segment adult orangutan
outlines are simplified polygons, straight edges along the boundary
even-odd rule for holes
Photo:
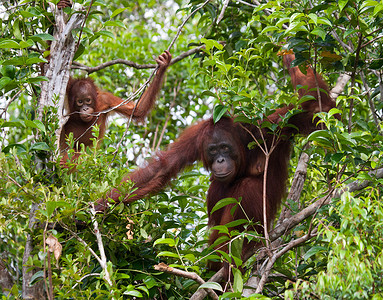
[[[211,172],[211,182],[207,195],[208,222],[209,226],[223,225],[235,220],[247,218],[261,224],[254,227],[259,233],[263,234],[263,213],[266,208],[267,226],[273,221],[278,207],[285,192],[285,186],[288,175],[288,163],[292,141],[291,136],[297,133],[308,134],[316,129],[317,118],[313,119],[314,114],[323,111],[327,112],[336,105],[329,95],[329,88],[320,75],[316,75],[309,66],[306,75],[301,72],[298,67],[290,67],[295,55],[288,54],[283,57],[284,63],[289,71],[294,89],[299,85],[305,88],[299,90],[299,97],[306,95],[312,96],[310,100],[300,104],[301,112],[290,117],[288,122],[294,126],[285,126],[281,128],[278,137],[267,128],[245,123],[234,123],[232,118],[224,117],[214,124],[213,119],[204,120],[186,129],[176,142],[171,144],[166,151],[160,152],[158,156],[149,160],[147,166],[131,173],[124,179],[133,181],[135,190],[129,195],[121,195],[117,188],[110,192],[108,197],[117,202],[121,201],[129,203],[150,194],[160,191],[174,177],[186,167],[197,161],[202,161],[205,168]],[[266,207],[263,206],[265,155],[259,147],[249,149],[248,145],[255,139],[265,142],[259,146],[270,148],[273,143],[275,147],[270,156],[267,171],[266,194]],[[294,108],[292,104],[278,109],[264,119],[269,122],[278,124],[288,111]],[[216,211],[211,212],[217,202],[225,198],[235,198],[241,201],[241,207],[232,212],[234,204],[228,205]],[[210,236],[211,245],[219,236],[217,231],[213,230]],[[102,211],[106,205],[105,200],[100,200],[97,209]],[[252,243],[244,241],[243,254],[248,250]],[[241,226],[235,228],[243,231]]]
[[[92,127],[97,124],[100,128],[99,139],[105,135],[107,117],[110,112],[116,112],[128,117],[132,116],[135,119],[143,119],[151,109],[162,84],[167,69],[171,61],[171,55],[167,50],[156,59],[158,65],[158,69],[152,82],[146,90],[137,105],[133,102],[124,103],[124,100],[108,92],[98,89],[94,82],[89,78],[76,79],[70,78],[67,88],[67,97],[69,114],[69,118],[62,130],[60,138],[60,149],[62,153],[61,165],[64,165],[68,158],[67,151],[69,147],[66,142],[66,138],[72,132],[75,143],[75,150],[79,152],[81,144],[88,146],[92,146],[91,138],[94,138],[92,131]],[[77,153],[73,159],[78,158]]]

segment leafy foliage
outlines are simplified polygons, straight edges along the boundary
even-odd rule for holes
[[[125,59],[140,64],[154,63],[154,58],[169,46],[183,20],[199,7],[185,24],[171,51],[174,57],[203,44],[205,49],[172,64],[154,110],[144,123],[131,124],[117,116],[110,120],[107,134],[99,148],[83,149],[75,172],[60,168],[55,133],[58,128],[57,107],[46,107],[41,120],[37,118],[42,81],[47,80],[42,72],[43,64],[49,62],[49,46],[54,37],[54,14],[49,7],[54,1],[9,1],[0,5],[0,212],[0,256],[13,280],[13,287],[2,298],[16,299],[22,297],[22,259],[28,234],[32,235],[34,249],[26,265],[36,267],[32,285],[44,280],[48,291],[48,255],[45,240],[51,233],[62,245],[61,257],[57,261],[52,257],[52,289],[56,299],[99,299],[112,298],[187,299],[200,287],[194,280],[154,270],[154,266],[161,262],[175,268],[196,273],[207,281],[213,274],[205,268],[208,259],[230,261],[233,281],[222,285],[207,282],[201,286],[224,292],[219,297],[243,299],[251,270],[241,273],[242,267],[254,267],[257,257],[244,262],[239,254],[243,240],[260,238],[255,232],[242,233],[229,230],[239,224],[227,224],[218,228],[223,234],[222,239],[230,245],[228,254],[222,251],[214,252],[207,245],[207,217],[204,203],[209,177],[199,164],[185,171],[165,191],[129,205],[116,204],[105,214],[93,216],[89,206],[118,184],[129,169],[144,163],[144,159],[175,140],[185,126],[212,114],[216,122],[224,115],[237,116],[236,120],[256,124],[285,103],[298,104],[286,72],[281,66],[280,53],[292,48],[296,55],[295,66],[309,64],[333,86],[346,74],[351,76],[336,99],[339,109],[318,114],[322,128],[305,138],[297,137],[291,160],[291,179],[303,150],[310,155],[306,182],[298,202],[287,199],[282,208],[289,207],[295,215],[317,199],[356,181],[369,180],[369,187],[343,193],[281,237],[285,245],[315,229],[316,237],[277,257],[261,294],[250,296],[261,298],[379,299],[383,296],[382,217],[382,180],[370,173],[382,167],[382,72],[383,58],[382,31],[383,5],[377,1],[266,1],[255,5],[241,1],[211,1],[205,5],[203,0],[181,1],[99,1],[77,0],[72,8],[64,8],[69,17],[83,7],[90,11],[82,28],[73,33],[79,45],[71,72],[77,76],[87,76],[87,69],[115,59]],[[89,74],[98,86],[123,98],[130,95],[149,78],[152,69],[136,69],[119,63]],[[95,220],[101,234],[108,264],[103,268],[97,259],[100,249],[95,236]],[[35,229],[29,227],[31,204],[38,204]],[[236,202],[240,209],[240,199],[224,199],[218,205]],[[278,133],[278,126],[264,122],[265,126]],[[251,228],[251,220],[240,220],[244,224]],[[122,188],[130,192],[131,184],[127,183]],[[333,116],[339,113],[343,116],[341,122]],[[106,273],[110,274],[112,284],[108,284]]]

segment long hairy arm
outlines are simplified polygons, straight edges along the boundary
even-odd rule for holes
[[[306,96],[311,96],[316,99],[309,99],[301,103],[300,106],[303,110],[303,112],[291,118],[290,123],[296,126],[301,134],[307,134],[316,129],[315,125],[316,121],[312,119],[315,113],[326,112],[337,106],[335,102],[330,96],[330,92],[328,86],[320,74],[318,74],[309,66],[307,66],[305,75],[298,67],[291,67],[291,63],[295,59],[295,55],[291,54],[287,54],[283,56],[283,61],[289,72],[294,90],[301,86],[303,87],[298,89],[299,98]],[[339,115],[335,115],[338,119]]]
[[[209,120],[207,120],[192,126],[185,130],[178,140],[171,144],[166,151],[159,152],[157,156],[152,158],[147,162],[147,166],[143,168],[140,168],[129,174],[124,179],[124,181],[131,180],[134,184],[135,189],[132,193],[125,196],[123,202],[129,203],[141,198],[149,194],[158,192],[168,184],[172,178],[173,178],[187,166],[191,165],[196,161],[201,159],[201,145],[204,129],[208,126]],[[110,192],[107,198],[111,198],[118,203],[121,194],[117,188]]]

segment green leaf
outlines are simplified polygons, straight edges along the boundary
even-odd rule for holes
[[[13,66],[9,66],[9,65],[7,66],[3,66],[0,70],[1,74],[5,77],[10,77],[8,78],[14,79],[15,77],[16,72],[16,68]]]
[[[342,114],[342,111],[336,108],[332,108],[328,113],[328,116],[331,117],[336,114]]]
[[[75,60],[79,58],[84,52],[85,51],[85,47],[84,47],[83,43],[80,43],[78,48],[74,56],[73,60]]]
[[[51,34],[45,33],[38,33],[40,34],[36,34],[30,37],[30,39],[36,42],[41,41],[41,40],[45,41],[50,40],[48,41],[53,41],[55,40],[53,36]]]
[[[378,3],[380,4],[377,4],[374,8],[373,16],[376,17],[376,15],[378,15],[383,9],[383,5],[382,3]]]
[[[319,17],[318,19],[318,23],[321,24],[325,24],[331,27],[332,26],[332,22],[328,19],[324,17]]]
[[[348,2],[348,0],[338,0],[338,5],[341,12],[347,4]]]
[[[154,243],[154,246],[158,244],[167,244],[171,247],[174,247],[176,244],[175,240],[174,240],[170,238],[159,238],[161,239],[157,239]]]
[[[43,62],[46,63],[47,61],[46,59],[37,57],[31,57],[33,58],[29,58],[27,59],[25,64],[28,65],[36,64],[39,63]]]
[[[217,94],[212,92],[208,90],[206,90],[200,95],[203,96],[208,96],[216,98],[218,98]]]
[[[113,11],[113,12],[110,17],[111,20],[113,18],[127,9],[127,7],[125,8],[119,8]]]
[[[228,110],[227,107],[220,104],[214,107],[213,116],[214,123],[217,123],[227,111]]]
[[[110,31],[104,30],[100,30],[98,33],[103,36],[108,37],[112,39],[115,39],[115,35]]]
[[[4,88],[6,85],[12,81],[12,79],[8,77],[4,77],[0,78],[0,90]]]
[[[20,56],[16,57],[15,57],[11,59],[4,61],[3,62],[4,67],[6,65],[15,65],[13,66],[20,65],[25,65],[26,59],[26,57]]]
[[[25,126],[24,122],[20,121],[13,121],[9,122],[4,122],[1,126],[1,127],[7,127],[11,128],[14,127],[21,128],[25,128]]]
[[[139,291],[135,290],[129,290],[131,291],[126,291],[122,294],[127,295],[129,295],[130,296],[142,298],[143,296]]]
[[[44,273],[41,269],[41,271],[37,271],[31,278],[29,284],[32,285],[39,279],[44,277]]]
[[[25,153],[27,149],[26,148],[24,145],[20,144],[17,144],[14,143],[10,144],[2,149],[2,152],[7,153],[9,153],[10,150],[14,148],[16,149],[17,153]]]
[[[205,282],[204,284],[200,285],[198,289],[211,289],[219,291],[223,292],[221,291],[223,291],[222,287],[219,283],[215,282]]]
[[[217,230],[220,234],[225,233],[223,234],[228,234],[229,232],[229,230],[227,226],[225,225],[217,225],[211,228],[213,230]]]
[[[163,251],[159,253],[158,252],[157,257],[159,257],[163,256],[168,257],[179,258],[179,255],[175,253],[168,251]]]
[[[325,138],[332,139],[331,135],[327,132],[329,131],[323,130],[318,130],[316,131],[315,131],[308,136],[308,140],[310,140],[314,141],[318,138]]]
[[[230,222],[224,225],[229,228],[231,227],[235,227],[249,222],[245,219],[240,219],[238,220],[237,220]]]
[[[34,45],[34,42],[30,39],[26,40],[28,41],[20,41],[20,47],[22,48],[26,48],[30,47]]]
[[[325,40],[326,36],[326,32],[320,27],[318,27],[314,28],[311,32],[311,34],[316,35],[322,38],[322,40]]]
[[[50,149],[48,145],[44,142],[38,142],[34,144],[33,144],[31,148],[30,149],[30,150],[39,151],[49,151]]]
[[[37,120],[32,121],[30,120],[25,120],[24,122],[26,126],[27,127],[34,128],[38,129],[43,132],[46,133],[46,130],[44,125],[41,121]]]
[[[312,256],[318,253],[323,252],[327,250],[327,248],[322,246],[314,246],[311,248],[305,253],[304,258],[305,261],[311,257]]]
[[[242,238],[237,238],[233,240],[231,244],[231,251],[232,255],[236,257],[241,258],[242,253],[243,243],[244,239]]]
[[[316,26],[318,23],[318,16],[316,14],[310,13],[308,16],[314,23]]]
[[[46,204],[46,209],[47,215],[45,215],[49,218],[50,218],[57,206],[55,201],[47,201]]]
[[[16,39],[21,40],[23,39],[23,37],[20,30],[20,19],[16,18],[14,22],[12,28],[13,26],[13,35],[14,35]]]
[[[5,49],[9,48],[8,49],[12,48],[19,49],[20,47],[20,45],[16,42],[12,40],[5,40],[0,42],[0,48]]]
[[[226,198],[222,199],[216,203],[210,213],[212,214],[214,212],[226,206],[234,203],[236,204],[237,202],[238,201],[234,198]]]
[[[234,276],[233,289],[235,293],[237,292],[241,293],[243,289],[243,281],[242,274],[240,270],[236,268],[232,268],[233,274]]]
[[[220,50],[224,49],[223,48],[223,45],[219,43],[219,42],[215,40],[202,38],[201,41],[202,44],[203,42],[206,46],[206,50],[209,51],[214,47]]]
[[[48,78],[44,76],[36,76],[38,77],[33,77],[32,79],[32,77],[27,79],[27,82],[32,83],[38,83],[44,81],[48,81]]]

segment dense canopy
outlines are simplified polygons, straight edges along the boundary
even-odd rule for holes
[[[374,0],[340,1],[172,0],[165,1],[47,0],[28,1],[13,0],[0,3],[0,288],[4,299],[131,299],[204,299],[207,291],[209,298],[219,299],[381,299],[383,295],[383,229],[382,181],[383,85],[383,3]],[[308,65],[328,83],[337,108],[327,112],[318,111],[319,129],[306,136],[295,136],[291,155],[286,193],[275,220],[263,237],[253,231],[241,232],[232,229],[238,223],[218,226],[229,253],[208,248],[206,193],[210,183],[210,176],[201,163],[194,163],[175,178],[167,188],[130,204],[117,203],[101,214],[95,214],[93,204],[119,185],[127,173],[146,164],[146,160],[175,141],[185,127],[212,116],[215,122],[226,116],[265,128],[277,136],[284,126],[291,126],[286,115],[278,125],[264,119],[285,104],[297,105],[290,115],[298,114],[300,101],[282,62],[282,54],[293,50],[297,59],[292,63],[304,72]],[[90,77],[99,88],[129,101],[137,101],[152,79],[157,66],[155,59],[167,49],[173,56],[153,109],[144,120],[135,121],[116,114],[109,117],[105,137],[99,141],[92,139],[93,147],[83,147],[79,159],[69,162],[75,169],[62,167],[59,146],[60,129],[68,118],[65,102],[66,87],[69,77]],[[230,261],[231,280],[222,282],[222,273],[208,270],[207,262],[212,259]],[[240,255],[243,241],[258,238],[262,245],[245,258]],[[240,199],[224,198],[217,208],[234,203],[240,207]],[[128,194],[133,184],[126,182],[120,188]],[[96,125],[92,130],[96,138],[101,132]],[[259,147],[259,141],[255,140],[246,147]],[[251,228],[251,220],[245,219],[242,223]],[[265,147],[266,158],[274,150]],[[72,146],[75,141],[69,137],[67,144]],[[71,148],[69,156],[76,155]]]

